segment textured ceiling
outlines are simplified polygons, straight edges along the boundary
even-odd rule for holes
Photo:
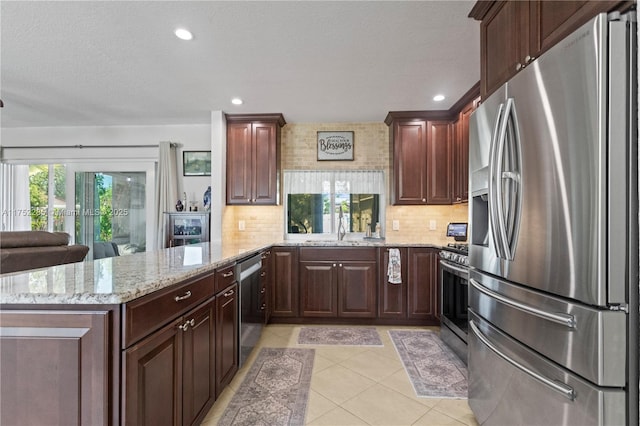
[[[479,80],[479,23],[467,17],[475,1],[288,1],[284,2],[206,1],[5,1],[0,1],[0,96],[6,106],[0,110],[1,127],[176,124],[209,123],[212,109],[233,113],[283,113],[287,122],[382,122],[388,111],[447,109]],[[194,32],[194,40],[187,42],[177,39],[172,31],[181,25]],[[440,104],[431,100],[438,92],[448,97]],[[238,95],[245,103],[234,107],[229,100]]]

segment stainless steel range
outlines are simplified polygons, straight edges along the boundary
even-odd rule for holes
[[[468,284],[469,272],[468,267],[467,244],[449,244],[448,249],[440,252],[441,320],[441,338],[466,364],[467,360],[467,348],[468,316],[467,312],[468,298]]]

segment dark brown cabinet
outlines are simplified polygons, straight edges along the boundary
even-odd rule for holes
[[[238,352],[239,348],[238,333],[238,296],[237,283],[234,282],[232,285],[220,293],[216,297],[216,311],[215,358],[216,362],[215,366],[216,376],[216,398],[222,391],[230,382],[238,369]]]
[[[600,12],[605,12],[624,7],[633,2],[613,1],[569,1],[534,0],[530,1],[478,1],[468,16],[481,21],[480,31],[481,51],[481,96],[485,98],[542,53]]]
[[[260,309],[264,310],[264,314],[265,325],[269,322],[271,314],[271,301],[270,297],[271,287],[271,272],[272,268],[271,263],[272,261],[271,250],[267,250],[261,253],[261,260],[262,264],[260,272],[260,284],[261,288],[260,299]]]
[[[278,204],[278,183],[280,171],[280,129],[285,123],[282,114],[256,115],[227,115],[227,178],[226,197],[228,205],[273,205]]]
[[[453,189],[452,202],[456,203],[468,201],[469,167],[469,122],[471,114],[477,107],[480,98],[477,98],[470,102],[459,113],[458,119],[453,125],[453,132],[452,134],[454,142],[453,147]]]
[[[375,318],[377,313],[377,297],[376,288],[377,272],[376,249],[370,248],[312,248],[302,247],[300,251],[300,290],[301,316],[306,317],[314,317]]]
[[[178,327],[183,323],[182,318],[178,318],[124,352],[124,423],[140,425],[181,425],[182,383],[182,333]]]
[[[0,425],[50,424],[71,425],[89,424],[94,425],[105,425],[117,422],[119,406],[118,393],[118,378],[110,376],[112,369],[119,373],[119,358],[111,362],[113,343],[109,336],[120,335],[112,329],[113,311],[75,311],[51,310],[17,311],[3,310],[0,314],[0,395]],[[116,390],[112,393],[112,383]]]
[[[427,121],[427,155],[426,159],[427,175],[427,181],[426,204],[451,204],[452,200],[453,176],[453,140],[451,136],[452,130],[452,125],[450,121]]]
[[[394,121],[390,131],[393,156],[393,171],[394,175],[392,197],[393,204],[399,205],[426,204],[427,170],[426,164],[427,150],[426,140],[427,136],[426,120],[402,120]]]
[[[417,112],[390,112],[384,121],[390,128],[391,166],[393,178],[391,200],[394,205],[410,205],[451,204],[452,186],[452,158],[451,115],[446,111],[419,111]]]
[[[297,247],[273,247],[271,251],[272,255],[271,292],[271,317],[299,317],[298,284],[298,251]]]
[[[426,320],[435,324],[438,323],[437,318],[438,301],[437,297],[438,269],[438,251],[432,248],[410,247],[408,250],[408,275],[407,279],[408,299],[407,318]]]
[[[213,298],[175,320],[124,351],[125,413],[125,424],[144,424],[191,425],[202,420],[216,398],[215,386],[215,301]]]
[[[198,423],[205,417],[216,397],[215,351],[216,347],[215,337],[216,333],[216,302],[212,299],[186,316],[181,328],[183,335],[183,358],[182,413],[182,425],[189,425]]]
[[[389,283],[388,278],[389,248],[380,250],[379,263],[379,293],[378,298],[379,302],[378,315],[379,318],[392,318],[399,319],[406,318],[407,310],[407,248],[399,248],[401,263],[401,272],[402,282],[397,284]]]
[[[380,254],[379,304],[378,317],[382,319],[393,319],[428,325],[439,325],[438,309],[439,302],[438,287],[438,249],[423,247],[400,247],[400,251],[402,283],[396,284],[389,283],[387,273],[389,253],[389,248],[382,250]]]

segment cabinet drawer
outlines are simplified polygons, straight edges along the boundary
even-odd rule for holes
[[[178,284],[167,289],[158,291],[123,305],[124,319],[123,344],[125,348],[157,329],[167,322],[214,295],[214,274],[194,279],[182,284]]]
[[[228,287],[237,280],[235,268],[235,264],[233,264],[228,266],[216,269],[215,276],[215,285],[216,293],[220,292]]]
[[[344,248],[328,247],[300,247],[300,261],[375,261],[377,252],[376,248],[366,247],[348,247]]]

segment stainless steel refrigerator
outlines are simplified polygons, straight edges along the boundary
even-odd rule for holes
[[[638,425],[638,231],[637,38],[634,12],[622,16],[601,14],[543,54],[484,101],[470,119],[470,200],[469,361],[469,403],[479,423],[489,425]]]

